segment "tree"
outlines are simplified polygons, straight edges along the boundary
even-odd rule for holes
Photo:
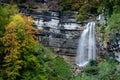
[[[16,78],[16,76],[20,76],[19,71],[22,67],[21,68],[22,62],[22,60],[20,60],[20,51],[19,53],[20,46],[17,35],[18,34],[14,33],[16,29],[14,22],[11,22],[6,28],[5,36],[3,37],[4,51],[5,57],[4,58],[4,62],[5,64],[3,66],[4,70],[3,70],[7,76],[5,77],[11,80],[15,80]]]
[[[18,7],[17,9],[16,5],[12,5],[12,6],[7,4],[3,4],[1,5],[0,6],[0,58],[1,56],[0,61],[0,67],[2,67],[4,56],[6,54],[2,53],[4,52],[4,46],[2,40],[3,35],[4,37],[5,29],[6,25],[10,22],[10,18],[12,14],[13,15],[17,13],[18,13]]]
[[[0,37],[0,47],[2,47],[2,49],[0,48],[2,51],[0,54],[0,75],[0,79],[7,80],[47,80],[51,79],[55,80],[59,76],[60,79],[66,79],[70,77],[71,75],[70,69],[69,68],[63,59],[57,59],[59,58],[48,49],[41,45],[37,40],[34,34],[35,34],[36,30],[32,26],[34,20],[29,16],[25,16],[17,12],[17,9],[14,7],[7,4],[0,7],[1,12],[0,15],[0,22],[1,20],[0,27],[1,34]],[[57,70],[56,67],[62,69],[66,72],[70,72],[69,76],[68,74],[67,74],[63,76],[61,71],[58,68],[58,72]],[[58,64],[59,62],[64,63],[61,67],[58,67]],[[14,9],[15,8],[16,11],[10,11]],[[56,75],[58,76],[54,76],[54,74]],[[53,70],[55,70],[56,68],[56,71]],[[8,10],[9,9],[11,10]]]

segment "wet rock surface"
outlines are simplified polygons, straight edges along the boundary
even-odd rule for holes
[[[56,53],[61,54],[65,54],[69,55],[74,54],[75,56],[76,52],[76,51],[78,43],[79,38],[81,33],[85,27],[84,28],[85,23],[80,23],[75,20],[75,16],[77,15],[77,12],[63,12],[61,15],[59,12],[55,11],[46,11],[48,12],[37,13],[33,13],[31,14],[35,21],[34,26],[35,27],[43,31],[41,33],[40,31],[37,35],[40,42],[44,45],[49,47],[60,48],[60,50]]]

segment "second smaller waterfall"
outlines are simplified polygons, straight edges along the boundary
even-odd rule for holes
[[[79,66],[85,66],[90,60],[94,60],[96,57],[96,53],[95,38],[95,22],[90,22],[86,25],[86,29],[83,31],[79,40],[78,48],[77,49],[76,64]]]

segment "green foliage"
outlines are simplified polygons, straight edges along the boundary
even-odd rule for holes
[[[91,76],[93,75],[90,76],[85,73],[82,73],[78,74],[78,76],[74,77],[73,80],[99,80],[95,77],[97,76]]]
[[[88,78],[86,74],[84,72],[81,76],[81,79],[79,80],[88,80]]]
[[[85,69],[85,73],[89,75],[97,75],[98,73],[98,67],[96,66],[87,66]]]
[[[2,23],[0,23],[0,27],[1,35],[0,42],[1,40],[0,46],[3,46],[1,50],[2,51],[0,55],[1,59],[0,64],[1,69],[0,70],[0,79],[3,80],[42,80],[56,80],[67,79],[71,76],[71,72],[69,67],[68,67],[66,62],[63,59],[63,58],[58,57],[50,50],[38,43],[34,34],[36,32],[35,29],[33,29],[32,25],[33,21],[31,17],[29,16],[23,16],[22,14],[18,14],[17,12],[17,8],[11,6],[9,5],[3,5],[3,7],[0,6],[1,13],[0,14],[0,21],[4,22]],[[15,8],[15,10],[11,12],[11,11],[7,10],[9,11],[6,10],[11,8],[12,11]]]
[[[60,11],[66,10],[70,10],[72,6],[72,2],[74,1],[70,0],[67,0],[63,1],[65,0],[61,0],[59,1],[60,7],[59,6]]]
[[[37,2],[41,2],[43,0],[34,0]]]
[[[88,78],[86,74],[85,73],[81,73],[83,74],[80,74],[77,76],[72,79],[74,80],[88,80]]]
[[[79,13],[76,17],[77,21],[79,21],[84,20],[85,16],[84,14]]]
[[[71,11],[78,11],[79,13],[76,17],[77,20],[82,20],[86,18],[86,16],[87,16],[92,13],[92,14],[96,14],[97,13],[97,9],[100,9],[98,8],[102,6],[100,6],[102,3],[101,4],[99,0],[90,0],[92,1],[84,0],[67,0],[63,1],[65,0],[60,0],[59,3],[60,5],[59,10],[62,11],[66,11],[64,10]]]
[[[115,31],[116,33],[117,29],[119,32],[120,27],[119,29],[120,21],[120,13],[114,13],[111,17],[108,22],[108,27],[110,31],[111,29]]]
[[[91,60],[87,66],[85,67],[84,72],[88,75],[97,75],[98,73],[98,66],[97,68],[98,62],[95,60]]]
[[[53,74],[55,78],[53,79],[51,80],[57,80],[55,79],[60,80],[65,80],[70,78],[72,74],[72,72],[68,69],[71,68],[67,65],[66,64],[68,63],[64,62],[64,59],[59,57],[55,57],[57,58],[54,60],[54,65],[53,70],[54,68],[54,73]],[[56,76],[57,77],[55,77],[55,76]]]
[[[106,62],[106,60],[101,62],[96,66],[91,66],[89,65],[84,68],[84,72],[80,73],[72,79],[75,80],[119,80],[120,79],[120,75],[119,77],[120,73],[117,72],[116,69],[116,65],[117,65],[115,61],[116,60],[110,59],[109,58]]]
[[[111,40],[114,42],[116,39],[116,33],[118,33],[119,35],[120,31],[120,26],[119,28],[120,22],[120,13],[113,13],[109,19],[108,17],[108,25],[106,27],[102,27],[101,30],[103,33],[103,39],[104,41],[108,41],[108,43],[110,39]]]
[[[108,61],[110,62],[103,61],[105,62],[101,62],[98,67],[99,69],[99,73],[98,71],[99,75],[99,77],[98,75],[99,79],[105,80],[109,80],[113,77],[110,76],[113,74],[116,67],[116,63],[113,61]]]
[[[90,60],[89,64],[87,65],[92,66],[97,66],[98,64],[99,63],[95,60]]]
[[[58,80],[67,79],[72,76],[70,75],[72,74],[70,68],[70,66],[69,68],[66,62],[65,62],[63,58],[60,57],[53,54],[49,49],[45,48],[41,45],[39,46],[42,47],[37,49],[39,49],[39,53],[41,53],[41,55],[38,55],[38,57],[40,61],[40,62],[42,65],[43,71],[40,71],[40,73],[44,74],[47,78],[49,80]]]
[[[68,11],[78,11],[79,13],[77,17],[77,20],[83,20],[86,16],[90,16],[87,14],[101,14],[103,11],[104,9],[104,11],[107,15],[108,18],[112,16],[111,15],[114,13],[116,13],[120,12],[120,8],[119,4],[120,6],[120,1],[118,0],[89,0],[91,1],[87,0],[61,0],[59,1],[60,7],[59,6],[60,12],[62,10],[63,11],[67,10]]]

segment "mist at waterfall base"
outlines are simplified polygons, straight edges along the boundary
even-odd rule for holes
[[[95,60],[96,58],[96,48],[95,33],[95,22],[89,22],[85,27],[87,28],[83,31],[79,40],[79,42],[77,50],[76,61],[76,65],[80,66],[81,67],[82,67],[88,64],[90,60]]]

